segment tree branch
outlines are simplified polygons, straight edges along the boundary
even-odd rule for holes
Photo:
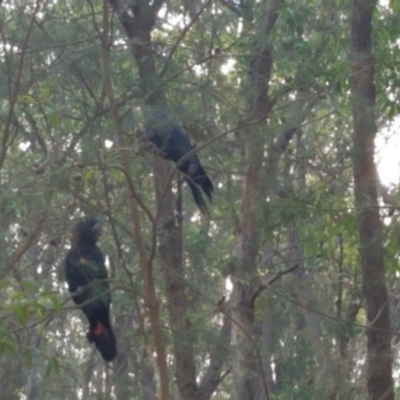
[[[278,271],[278,272],[265,283],[261,285],[255,290],[250,299],[250,304],[253,305],[255,301],[262,291],[266,289],[276,281],[282,277],[283,276],[292,272],[296,269],[297,269],[299,265],[295,263],[295,265],[283,270]]]

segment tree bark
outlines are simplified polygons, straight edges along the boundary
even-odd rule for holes
[[[382,236],[382,223],[380,217],[377,198],[377,188],[378,182],[376,168],[374,162],[374,141],[377,130],[374,112],[375,103],[374,60],[372,53],[372,15],[376,5],[376,0],[353,0],[352,4],[351,27],[351,41],[352,51],[351,55],[353,106],[353,164],[355,201],[360,244],[360,253],[364,294],[366,301],[367,318],[370,327],[367,331],[367,339],[368,395],[370,400],[389,400],[394,399],[392,368],[390,324],[388,296],[385,278],[385,269],[383,257]]]
[[[167,400],[170,398],[169,383],[169,374],[168,369],[166,347],[161,328],[162,327],[158,300],[155,285],[153,270],[153,258],[146,253],[142,227],[139,212],[139,203],[134,186],[129,174],[131,162],[130,156],[126,146],[120,117],[114,96],[111,79],[109,53],[109,28],[108,1],[104,0],[103,5],[103,26],[104,32],[102,38],[102,54],[103,80],[106,94],[110,104],[111,112],[114,121],[121,160],[122,167],[125,172],[126,181],[129,192],[129,202],[131,215],[134,228],[134,232],[136,247],[138,251],[144,286],[144,298],[147,309],[154,339],[153,341],[159,377],[159,395],[161,400]],[[159,2],[154,2],[153,6],[145,8],[145,17],[141,21],[143,25],[134,26],[140,34],[149,36],[149,29],[151,29],[153,19],[156,12],[152,7],[158,7]],[[110,1],[114,11],[118,9],[119,2],[117,1]],[[149,41],[143,38],[145,41],[141,43],[140,49],[147,48]],[[125,12],[123,16],[129,16]]]
[[[269,398],[265,375],[260,371],[261,366],[253,337],[254,333],[254,305],[253,296],[257,274],[256,259],[259,249],[259,236],[260,232],[258,222],[262,199],[265,194],[265,170],[263,170],[265,138],[261,133],[265,126],[270,109],[269,93],[268,93],[273,62],[268,37],[277,19],[279,8],[283,2],[282,0],[273,0],[266,3],[265,16],[259,29],[264,33],[264,41],[257,44],[253,50],[253,56],[249,62],[247,86],[248,120],[258,120],[257,127],[251,132],[246,132],[247,156],[247,170],[244,176],[244,189],[241,216],[235,240],[234,254],[236,261],[232,277],[233,288],[231,297],[232,307],[232,343],[235,355],[232,362],[232,373],[235,384],[231,397],[234,400],[244,399],[251,400],[256,398],[257,389],[261,376],[263,398]]]

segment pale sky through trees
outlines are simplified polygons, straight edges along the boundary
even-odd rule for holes
[[[376,146],[376,162],[378,171],[382,184],[387,185],[399,184],[400,166],[400,138],[398,134],[399,127],[399,120],[397,119],[387,128],[380,131],[375,142]]]

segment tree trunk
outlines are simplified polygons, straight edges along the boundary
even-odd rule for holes
[[[129,192],[129,202],[136,244],[139,256],[142,275],[144,283],[144,299],[148,313],[153,336],[153,342],[159,377],[159,395],[161,400],[166,400],[170,399],[169,376],[166,347],[161,328],[159,304],[156,291],[153,270],[153,255],[148,256],[145,247],[142,226],[139,215],[139,201],[131,178],[128,171],[131,171],[131,159],[126,145],[121,124],[121,117],[117,108],[111,80],[109,52],[110,48],[109,37],[109,25],[108,0],[103,1],[103,21],[102,52],[103,79],[105,90],[110,106],[115,125],[122,167],[125,172],[126,181]],[[138,57],[142,62],[146,55],[142,51],[149,51],[148,46],[150,42],[150,30],[154,23],[154,19],[161,4],[160,2],[154,3],[152,7],[146,9],[145,15],[139,24],[135,24],[131,16],[124,10],[120,14],[119,1],[110,1],[113,10],[117,14],[130,38],[137,36],[138,42],[134,47],[140,53]],[[153,66],[150,59],[149,67]],[[145,78],[150,77],[146,74]],[[146,85],[150,83],[146,81]]]
[[[211,352],[209,366],[199,386],[197,382],[194,348],[195,337],[189,316],[189,305],[182,261],[182,225],[179,219],[175,217],[175,209],[172,192],[171,175],[172,171],[171,164],[156,155],[154,161],[154,177],[157,205],[157,214],[155,218],[157,225],[158,249],[165,286],[166,306],[172,333],[176,374],[176,382],[181,400],[206,400],[210,398],[220,382],[223,363],[219,362],[220,356],[218,351]],[[143,93],[143,107],[147,128],[160,125],[160,109],[167,118],[167,102],[164,91],[161,85],[154,57],[154,47],[151,34],[159,10],[163,4],[162,0],[154,1],[150,6],[147,0],[136,1],[133,10],[116,0],[110,0],[113,10],[118,17],[128,37],[133,40],[132,45],[133,54],[137,66]],[[221,327],[220,334],[226,341],[227,331],[231,324],[224,323]],[[215,347],[219,350],[222,344],[218,341]]]
[[[38,373],[40,365],[40,356],[36,350],[39,346],[40,340],[39,334],[35,326],[31,331],[32,335],[30,339],[30,345],[33,350],[33,357],[32,361],[27,378],[25,394],[27,400],[33,400],[37,398],[38,386],[37,388]]]
[[[257,389],[261,376],[263,398],[268,400],[269,396],[264,374],[259,372],[262,367],[254,339],[254,305],[253,294],[256,286],[257,278],[256,257],[259,250],[259,236],[260,232],[258,222],[262,199],[265,194],[265,170],[263,171],[265,137],[263,133],[270,109],[270,105],[268,92],[273,62],[268,36],[272,30],[278,16],[278,12],[282,0],[273,0],[266,3],[265,16],[259,29],[263,32],[264,37],[262,43],[257,43],[252,52],[253,56],[249,64],[247,84],[247,101],[250,106],[248,113],[248,120],[258,120],[257,127],[250,132],[246,132],[247,156],[247,170],[244,176],[244,189],[241,216],[235,240],[234,254],[236,261],[232,277],[233,288],[231,297],[232,305],[232,343],[235,355],[232,361],[232,372],[235,385],[233,389],[231,399],[236,400],[252,400],[256,398]]]
[[[364,294],[366,301],[367,320],[370,327],[367,331],[367,337],[368,395],[370,400],[389,400],[394,399],[392,372],[391,343],[388,295],[385,279],[385,269],[383,257],[382,236],[382,223],[380,217],[377,198],[377,174],[374,162],[374,141],[377,131],[374,112],[375,103],[374,60],[372,54],[372,15],[376,5],[375,0],[353,0],[352,5],[351,28],[351,37],[352,53],[351,64],[353,75],[352,89],[353,95],[353,149],[354,185],[355,201],[360,242],[360,252]]]
[[[295,271],[296,280],[294,287],[294,293],[300,304],[305,305],[301,309],[304,318],[307,337],[311,344],[316,361],[317,368],[313,370],[312,377],[312,381],[319,391],[323,388],[325,399],[337,399],[341,384],[340,369],[337,361],[339,358],[331,350],[332,336],[327,328],[323,326],[323,322],[318,314],[314,310],[327,313],[326,301],[322,297],[315,294],[313,288],[313,278],[306,274],[304,262],[304,256],[299,245],[297,227],[293,226],[288,233],[288,241],[290,249],[290,260],[300,266]]]
[[[123,400],[132,397],[132,392],[130,386],[129,368],[131,344],[130,339],[131,331],[134,324],[131,318],[124,317],[120,317],[116,319],[114,324],[116,336],[118,339],[118,354],[114,363],[115,373],[115,394],[116,400]],[[126,333],[129,332],[129,335]]]

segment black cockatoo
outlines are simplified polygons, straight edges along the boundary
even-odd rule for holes
[[[200,163],[195,152],[187,156],[188,153],[192,152],[194,148],[191,144],[187,133],[179,124],[167,124],[164,126],[151,129],[150,141],[154,144],[161,150],[161,154],[166,158],[176,163],[178,168],[182,173],[192,192],[195,201],[203,214],[207,212],[207,207],[202,195],[200,188],[202,189],[210,201],[212,200],[213,184]]]
[[[71,242],[71,247],[65,256],[64,267],[65,277],[69,287],[69,291],[73,294],[73,300],[75,304],[79,305],[89,321],[89,329],[87,336],[90,343],[94,343],[105,361],[110,362],[117,356],[116,343],[110,320],[110,308],[111,298],[109,281],[103,255],[96,243],[101,233],[101,226],[95,217],[87,216],[79,221],[73,228]]]

